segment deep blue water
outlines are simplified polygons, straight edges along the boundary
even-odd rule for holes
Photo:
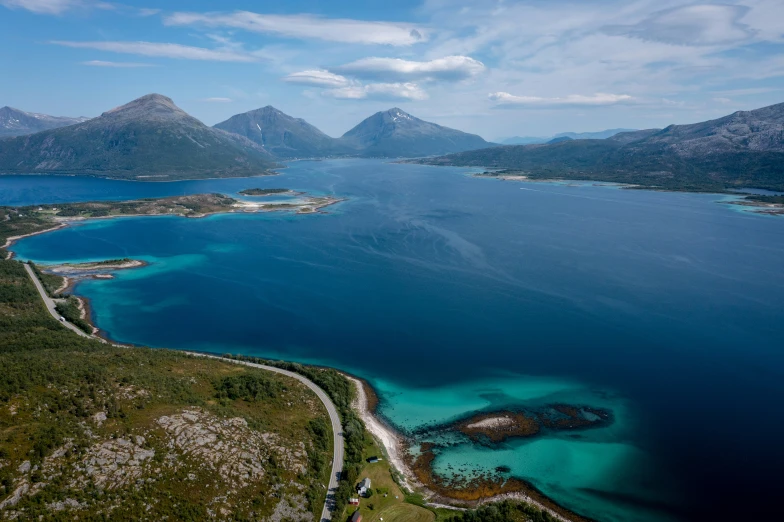
[[[0,177],[0,204],[16,205],[211,192],[233,193],[246,187],[282,187],[350,197],[327,215],[226,215],[197,220],[171,217],[102,220],[23,240],[14,247],[20,256],[41,262],[132,257],[150,260],[147,268],[120,273],[115,280],[82,282],[76,292],[92,299],[96,323],[118,340],[154,346],[252,354],[331,364],[369,378],[381,393],[383,414],[402,430],[447,420],[478,409],[563,402],[609,407],[617,420],[609,427],[506,444],[493,450],[462,443],[440,453],[435,466],[444,473],[453,468],[491,469],[502,464],[572,509],[601,520],[727,519],[771,508],[779,492],[784,420],[779,413],[784,395],[784,219],[735,211],[714,195],[646,192],[582,184],[571,186],[476,179],[457,169],[388,164],[370,159],[293,163],[277,177],[168,183],[133,183],[84,178]]]

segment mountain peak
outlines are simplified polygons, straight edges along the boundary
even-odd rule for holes
[[[342,140],[346,145],[356,150],[362,150],[361,155],[374,155],[392,157],[413,157],[456,152],[487,147],[488,143],[480,137],[419,119],[396,107],[376,113],[361,122],[343,135]]]
[[[171,98],[156,93],[152,93],[136,99],[130,102],[105,112],[102,116],[127,117],[153,117],[159,119],[165,119],[173,117],[189,117],[186,113],[175,104]]]
[[[394,107],[381,114],[391,117],[393,121],[397,122],[406,121],[415,121],[419,120],[401,109]]]
[[[290,116],[270,105],[261,108],[235,115],[225,121],[216,124],[215,128],[243,136],[276,155],[283,158],[308,157],[318,157],[327,155],[332,152],[333,139],[323,133],[302,119]]]

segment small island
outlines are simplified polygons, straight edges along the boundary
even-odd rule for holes
[[[603,409],[584,406],[577,406],[566,404],[553,404],[536,410],[514,411],[510,410],[478,413],[470,417],[436,429],[452,432],[457,431],[469,437],[472,441],[487,444],[495,444],[504,442],[511,438],[532,437],[538,435],[545,430],[553,431],[572,430],[606,425],[612,422],[612,416],[610,411]]]
[[[250,188],[239,191],[239,194],[246,196],[262,197],[274,195],[300,195],[304,193],[298,192],[290,189],[282,188]]]

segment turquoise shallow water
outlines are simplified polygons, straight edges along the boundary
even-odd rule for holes
[[[82,282],[76,292],[91,298],[95,322],[118,340],[153,346],[251,354],[332,365],[368,378],[381,393],[381,414],[400,429],[409,432],[484,410],[570,403],[611,409],[615,421],[610,426],[576,432],[562,432],[488,448],[455,438],[436,457],[436,471],[459,474],[505,466],[568,507],[600,520],[722,519],[770,507],[784,456],[779,448],[784,421],[774,414],[784,399],[782,339],[784,335],[784,219],[735,212],[715,195],[643,192],[580,184],[507,183],[469,177],[464,170],[388,164],[370,159],[294,163],[278,177],[155,184],[77,178],[0,177],[0,205],[146,197],[199,192],[234,193],[248,187],[284,187],[350,197],[327,215],[227,215],[198,220],[169,217],[96,221],[20,241],[15,248],[21,257],[46,262],[132,257],[148,260],[149,267],[118,273],[115,280]]]

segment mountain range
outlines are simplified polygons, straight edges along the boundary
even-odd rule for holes
[[[11,107],[5,106],[0,109],[0,137],[10,137],[36,133],[45,130],[57,128],[80,123],[88,120],[88,118],[82,117],[77,118],[50,116],[45,114],[25,112]]]
[[[0,173],[65,173],[95,175],[111,177],[158,180],[213,177],[250,176],[267,173],[274,164],[274,158],[268,151],[244,137],[207,126],[183,111],[169,98],[156,94],[150,94],[108,111],[96,118],[65,127],[0,140]]]
[[[582,139],[603,139],[611,137],[619,133],[636,131],[636,129],[617,128],[615,129],[607,129],[602,131],[577,133],[573,132],[567,132],[559,133],[549,137],[524,137],[516,136],[508,138],[503,138],[496,141],[503,145],[519,145],[538,144],[551,142],[559,138],[568,138],[577,140]]]
[[[445,154],[486,147],[492,145],[478,136],[428,122],[415,117],[398,108],[394,108],[373,114],[339,138],[331,138],[304,120],[289,116],[270,106],[236,115],[214,127],[241,135],[264,147],[273,154],[281,158],[336,156],[393,157],[416,157]]]
[[[339,138],[332,138],[302,119],[292,117],[270,106],[236,115],[212,127],[208,127],[176,106],[170,98],[157,94],[149,94],[92,119],[73,119],[26,113],[7,108],[1,111],[8,132],[16,136],[0,138],[0,173],[60,173],[98,175],[108,177],[159,180],[213,177],[248,176],[268,173],[278,159],[326,157],[417,157],[453,153],[492,145],[480,137],[424,121],[396,108],[374,114]]]
[[[750,111],[740,111],[719,119],[688,125],[671,125],[664,129],[653,129],[619,133],[607,139],[570,140],[549,144],[503,146],[464,152],[420,161],[427,164],[473,166],[500,169],[537,179],[550,178],[614,181],[664,189],[712,191],[748,187],[784,190],[784,103]]]
[[[92,119],[57,118],[5,108],[0,111],[7,128],[14,127],[16,133],[37,126],[58,125],[29,135],[0,138],[0,173],[66,173],[155,180],[262,175],[270,172],[277,160],[336,156],[426,158],[417,161],[427,164],[477,166],[521,173],[532,178],[584,179],[632,183],[648,187],[685,190],[723,190],[742,186],[784,191],[784,104],[735,113],[715,120],[688,125],[672,125],[664,129],[636,130],[612,129],[598,133],[562,133],[541,144],[499,146],[474,135],[421,120],[396,107],[371,115],[339,138],[330,137],[302,119],[291,117],[270,106],[238,115],[210,128],[183,111],[165,96],[151,93]]]

